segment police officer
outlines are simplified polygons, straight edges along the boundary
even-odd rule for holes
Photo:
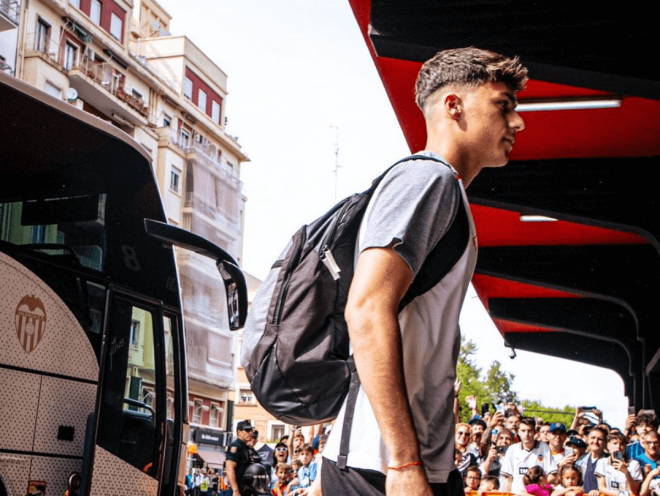
[[[249,421],[245,420],[237,423],[237,439],[231,443],[227,452],[226,467],[226,474],[234,496],[249,496],[243,476],[248,466],[254,463],[260,463],[261,460],[257,452],[247,444],[253,439],[253,428]]]

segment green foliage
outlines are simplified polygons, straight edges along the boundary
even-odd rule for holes
[[[555,422],[565,423],[567,431],[570,428],[576,409],[573,407],[567,405],[562,408],[553,408],[544,406],[541,402],[537,401],[523,400],[524,413],[528,416],[537,417],[541,417],[546,422],[554,423]]]
[[[477,397],[477,405],[480,410],[482,403],[491,403],[491,411],[493,411],[492,405],[498,402],[500,398],[505,399],[511,398],[513,402],[518,402],[518,395],[512,388],[514,375],[503,370],[499,361],[492,362],[487,372],[482,377],[482,370],[475,364],[473,356],[478,348],[473,341],[466,341],[462,337],[457,368],[457,376],[461,383],[461,389],[459,395],[461,407],[460,417],[463,422],[469,420],[471,414],[465,398],[472,395]]]
[[[493,361],[485,373],[476,365],[474,358],[477,348],[475,343],[461,338],[461,343],[457,367],[457,376],[461,383],[459,396],[461,408],[460,415],[461,421],[467,422],[472,415],[466,401],[466,397],[472,395],[477,397],[477,406],[480,413],[483,402],[491,404],[490,411],[494,411],[493,404],[498,403],[500,399],[507,401],[512,401],[518,405],[521,404],[517,392],[512,390],[514,375],[505,371],[499,361]],[[538,401],[523,400],[524,414],[529,416],[539,417],[548,422],[562,422],[569,428],[575,413],[575,407],[566,406],[562,409],[546,407]]]

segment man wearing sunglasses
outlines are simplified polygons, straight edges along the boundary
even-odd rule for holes
[[[226,474],[234,496],[240,496],[247,493],[244,478],[244,474],[247,468],[252,464],[261,462],[259,455],[248,443],[253,439],[253,428],[249,421],[245,420],[237,423],[237,439],[231,443],[227,451],[226,468]]]

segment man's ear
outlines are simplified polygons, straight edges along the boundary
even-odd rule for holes
[[[448,93],[444,99],[444,106],[445,110],[452,120],[456,120],[460,119],[462,108],[462,101],[460,97],[454,93]]]

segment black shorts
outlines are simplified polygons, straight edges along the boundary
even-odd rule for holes
[[[321,479],[323,491],[323,496],[385,496],[386,475],[376,471],[363,469],[349,468],[342,470],[337,467],[336,463],[323,457]],[[435,483],[431,484],[432,489],[435,496],[464,496],[463,479],[458,471],[454,469],[450,472],[447,483]]]

